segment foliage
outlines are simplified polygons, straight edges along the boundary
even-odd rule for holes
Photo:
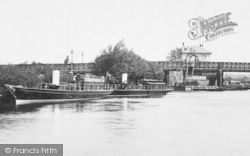
[[[149,75],[146,75],[147,78],[158,79],[162,80],[164,79],[164,75],[165,75],[162,68],[158,63],[154,62],[148,62],[149,66],[149,69],[147,73]]]
[[[246,76],[244,76],[240,78],[240,81],[243,83],[247,82],[245,81],[248,80],[248,77]]]
[[[34,61],[31,66],[29,71],[21,71],[17,64],[17,66],[11,65],[5,66],[0,68],[0,85],[2,86],[5,84],[20,85],[29,86],[33,86],[41,82],[41,81],[46,82],[50,82],[52,78],[52,68],[49,66],[38,64],[37,65]]]
[[[230,76],[226,76],[224,79],[224,81],[226,81],[230,82],[234,79]]]
[[[246,81],[246,80],[250,79],[246,76],[239,76],[235,77],[229,76],[225,76],[224,81],[229,81],[227,82],[231,83],[231,81],[240,81],[241,83],[245,83]]]
[[[63,82],[67,82],[72,81],[72,77],[70,73],[68,72],[70,71],[61,71],[60,74],[60,81]]]
[[[123,40],[119,42],[118,42],[114,47],[110,45],[108,48],[103,50],[100,56],[98,56],[95,60],[96,65],[95,67],[96,69],[95,74],[101,75],[105,75],[107,71],[117,79],[121,80],[121,77],[123,73],[128,73],[128,80],[136,82],[138,78],[160,78],[163,74],[163,72],[157,63],[152,63],[146,60],[135,54],[133,50],[129,50],[126,46]]]
[[[170,51],[167,57],[167,60],[170,61],[177,61],[181,59],[182,48],[181,50],[181,48],[177,48],[175,49]]]

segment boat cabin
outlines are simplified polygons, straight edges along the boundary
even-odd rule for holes
[[[165,89],[167,86],[168,85],[164,82],[160,80],[152,79],[145,79],[145,78],[139,81],[139,82],[143,87],[144,85],[145,89]]]

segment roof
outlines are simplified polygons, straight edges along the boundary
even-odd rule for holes
[[[145,79],[140,83],[148,85],[166,85],[166,83],[160,80],[150,79]]]
[[[208,51],[203,48],[204,47],[198,46],[194,46],[192,47],[187,47],[183,48],[186,49],[181,53],[201,53],[206,54],[210,54],[212,53]]]

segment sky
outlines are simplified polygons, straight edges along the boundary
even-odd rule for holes
[[[101,51],[110,45],[114,45],[123,39],[127,47],[143,58],[150,61],[165,61],[170,50],[181,47],[183,42],[189,46],[194,46],[202,43],[205,49],[212,52],[211,61],[250,62],[250,1],[246,0],[159,0],[0,0],[0,64],[17,64],[25,62],[31,63],[32,61],[44,63],[63,63],[67,55],[70,56],[73,50],[73,63],[82,63],[82,52],[83,54],[83,62],[93,62],[97,56],[101,54]],[[211,41],[203,42],[200,40],[191,40],[188,36],[189,27],[188,23],[190,19],[200,17],[206,19],[226,12],[231,12],[230,20],[236,23],[235,29],[235,33],[223,36]]]

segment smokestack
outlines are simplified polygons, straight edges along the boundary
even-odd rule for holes
[[[123,73],[122,76],[122,83],[123,83],[127,84],[127,80],[128,74],[127,73]]]
[[[52,84],[54,84],[58,86],[59,86],[60,82],[60,71],[58,70],[53,70],[53,74],[52,77],[53,75],[52,80]]]

